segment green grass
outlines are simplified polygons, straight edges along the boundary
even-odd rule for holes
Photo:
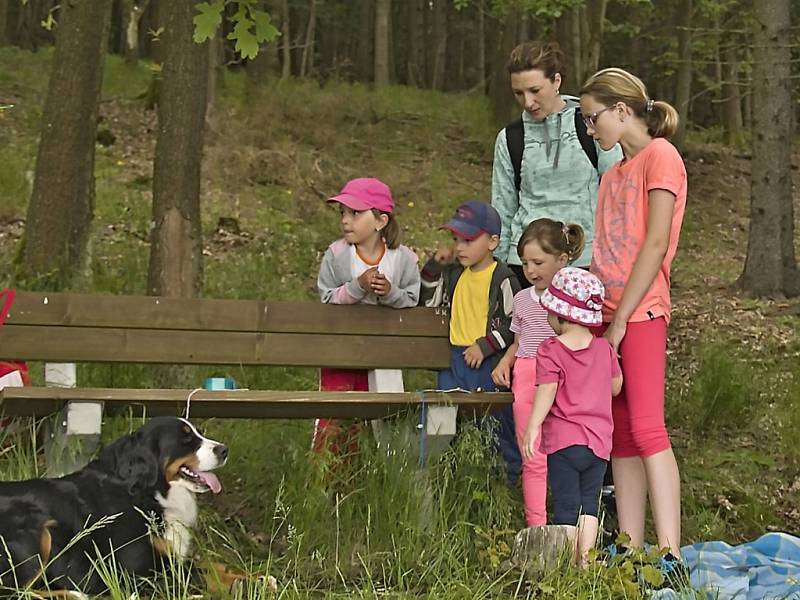
[[[523,525],[519,490],[509,490],[493,473],[494,458],[481,431],[470,428],[444,455],[421,471],[416,465],[416,446],[392,456],[378,450],[369,434],[362,436],[360,453],[349,463],[334,469],[321,458],[309,455],[311,421],[213,420],[203,423],[208,434],[231,445],[231,460],[221,472],[223,494],[201,500],[204,509],[197,533],[203,553],[224,557],[243,570],[278,577],[281,598],[391,597],[497,598],[636,598],[642,595],[629,566],[580,572],[565,567],[535,578],[505,567],[515,532]],[[353,176],[377,176],[393,189],[406,242],[422,257],[444,237],[436,228],[462,200],[488,199],[494,130],[485,97],[468,94],[445,94],[393,86],[375,91],[366,85],[289,79],[260,90],[247,90],[242,73],[227,73],[220,89],[204,151],[201,206],[204,247],[204,294],[208,297],[316,302],[316,274],[321,253],[338,234],[337,213],[323,202]],[[800,368],[800,318],[771,302],[739,299],[729,288],[741,270],[747,217],[745,163],[733,161],[724,148],[699,144],[689,152],[690,194],[682,238],[673,273],[676,313],[671,330],[666,414],[682,473],[685,542],[721,539],[734,543],[751,539],[771,528],[797,530],[800,524],[789,516],[797,501],[790,485],[800,477]],[[132,67],[111,56],[106,63],[101,116],[118,141],[96,151],[97,199],[91,245],[91,286],[78,291],[144,294],[148,263],[155,116],[137,98],[153,76],[146,63]],[[32,54],[5,48],[0,49],[0,101],[17,104],[0,123],[0,264],[12,265],[22,231],[2,224],[25,216],[51,52]],[[209,376],[224,375],[251,389],[316,389],[315,369],[207,367],[183,369],[180,384],[192,389]],[[97,364],[78,367],[81,386],[153,387],[157,374],[148,366]],[[31,432],[23,432],[0,455],[0,479],[39,476],[44,466],[33,450]],[[138,425],[136,419],[108,418],[103,435],[106,442]],[[406,377],[406,389],[423,389],[434,383],[431,371],[414,371]],[[216,231],[220,217],[237,218],[242,235]],[[180,583],[157,597],[185,597],[189,592]],[[127,598],[131,583],[122,581],[111,597]],[[11,269],[0,269],[0,287],[11,283]],[[42,365],[31,365],[35,383],[43,382]],[[721,322],[706,317],[716,313],[733,315]],[[412,427],[413,413],[395,425]],[[253,590],[252,598],[269,597],[265,590]]]

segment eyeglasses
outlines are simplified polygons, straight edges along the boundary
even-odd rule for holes
[[[616,107],[612,105],[601,110],[585,116],[584,115],[583,120],[587,128],[591,127],[594,129],[598,118],[601,114]]]

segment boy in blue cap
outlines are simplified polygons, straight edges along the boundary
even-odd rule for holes
[[[515,276],[506,264],[495,258],[493,252],[497,248],[501,231],[501,221],[497,212],[491,205],[478,201],[468,201],[459,206],[454,215],[441,229],[449,230],[453,234],[456,263],[445,253],[439,252],[424,265],[421,276],[420,304],[431,307],[446,306],[450,308],[450,343],[452,347],[450,368],[439,372],[438,389],[455,389],[494,391],[496,387],[491,376],[492,370],[514,339],[514,335],[510,329],[513,298],[520,286]],[[507,463],[508,482],[515,483],[521,468],[521,459],[516,440],[512,409],[510,405],[492,414],[498,421],[497,440],[498,450]]]

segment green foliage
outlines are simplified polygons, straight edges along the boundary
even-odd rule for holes
[[[211,2],[200,2],[196,7],[199,14],[194,17],[195,30],[194,39],[197,44],[213,38],[222,22],[223,14],[226,4],[235,3],[238,8],[230,19],[234,24],[233,29],[226,38],[235,42],[235,49],[242,57],[253,59],[258,53],[260,44],[274,40],[280,33],[274,26],[268,13],[259,9],[257,0],[215,0]]]
[[[688,392],[689,417],[691,425],[696,432],[705,432],[723,427],[741,427],[747,422],[754,391],[751,371],[747,364],[733,355],[725,344],[715,343],[706,343],[701,346],[699,353],[699,365]]]
[[[195,26],[194,41],[200,44],[208,39],[213,39],[218,28],[222,22],[222,13],[224,9],[225,0],[215,0],[211,3],[207,2],[197,3],[196,10],[200,13],[193,18]]]

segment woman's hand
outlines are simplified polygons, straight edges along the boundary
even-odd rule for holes
[[[463,354],[465,362],[470,368],[477,369],[481,366],[484,358],[481,350],[478,344],[473,344],[466,349]]]
[[[604,336],[609,342],[617,354],[619,354],[619,346],[626,333],[627,323],[624,322],[620,323],[613,320],[605,332]]]
[[[499,362],[491,374],[492,380],[496,385],[506,387],[506,388],[510,387],[511,383],[510,377],[511,369],[509,362],[504,358],[499,361]]]

